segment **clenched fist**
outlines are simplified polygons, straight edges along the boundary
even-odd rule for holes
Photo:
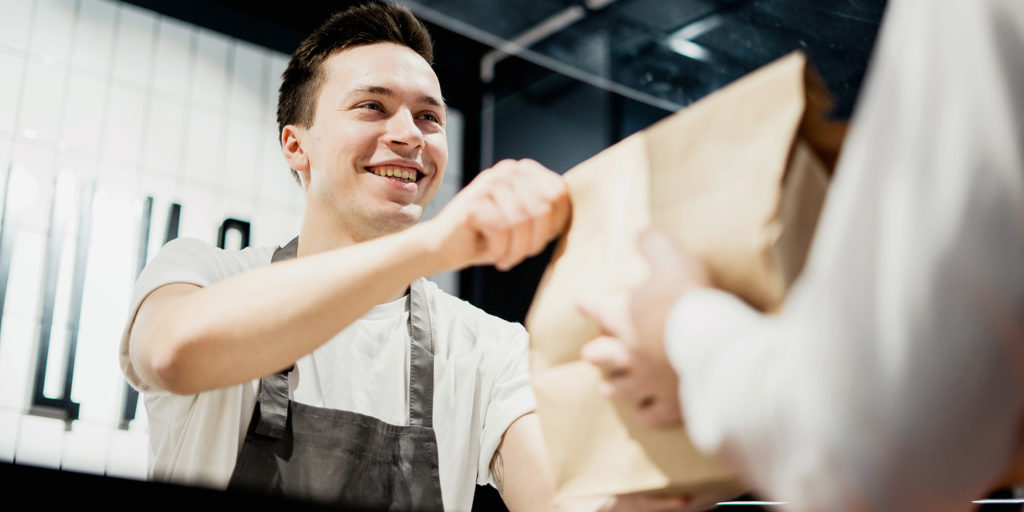
[[[447,267],[454,269],[483,264],[493,264],[500,270],[508,270],[526,258],[542,251],[548,242],[561,233],[568,219],[570,208],[566,187],[561,176],[531,159],[518,160],[503,160],[491,168],[483,171],[468,185],[453,198],[437,217],[427,222],[441,248]]]

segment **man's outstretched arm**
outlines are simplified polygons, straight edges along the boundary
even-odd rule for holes
[[[362,243],[246,271],[204,287],[177,282],[157,288],[143,301],[130,329],[129,353],[133,368],[147,385],[181,394],[190,394],[245,382],[280,370],[309,353],[368,311],[420,277],[477,264],[495,264],[505,269],[540,251],[561,229],[568,215],[568,197],[560,176],[532,161],[504,161],[481,174],[452,200],[436,218],[400,232]]]

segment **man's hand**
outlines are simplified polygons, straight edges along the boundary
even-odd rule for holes
[[[455,268],[483,264],[493,264],[500,270],[508,270],[526,258],[537,254],[563,230],[569,214],[569,203],[567,190],[561,176],[532,160],[503,160],[491,168],[483,171],[450,202],[435,219],[428,221],[448,267]]]
[[[671,240],[659,232],[650,230],[641,237],[640,248],[648,262],[650,271],[647,280],[633,291],[628,298],[622,295],[588,298],[580,303],[581,311],[600,325],[603,335],[589,342],[582,350],[581,357],[600,369],[604,378],[602,393],[610,398],[630,405],[639,424],[647,426],[664,426],[678,423],[682,420],[678,394],[678,378],[668,361],[664,346],[664,329],[670,309],[683,295],[696,288],[710,286],[705,267],[693,257],[677,248]]]

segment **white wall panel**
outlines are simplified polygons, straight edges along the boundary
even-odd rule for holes
[[[146,475],[147,436],[142,431],[112,431],[106,463],[106,475],[123,478],[145,479]]]
[[[64,425],[63,421],[50,418],[34,416],[22,416],[20,423],[20,435],[18,435],[15,453],[15,461],[20,464],[26,464],[44,468],[59,469]]]
[[[22,231],[14,234],[13,240],[14,244],[6,297],[4,305],[4,324],[3,329],[7,329],[7,315],[20,315],[30,319],[34,322],[38,320],[41,302],[46,242],[45,234],[28,231]],[[33,344],[37,341],[33,338],[21,342]]]
[[[37,233],[45,233],[48,228],[55,173],[56,160],[52,145],[25,140],[17,140],[13,148],[12,161],[12,174],[9,181],[7,212],[17,219],[19,229],[31,230]]]
[[[224,149],[223,137],[226,121],[219,111],[211,111],[206,107],[194,103],[189,112],[189,120],[187,125],[186,140],[184,151],[183,173],[186,178],[193,181],[204,183],[210,186],[219,186],[223,175]]]
[[[113,84],[110,89],[106,112],[104,116],[104,129],[101,141],[101,156],[105,161],[135,165],[139,163],[140,157],[145,116],[146,96],[142,90],[134,86]]]
[[[109,0],[80,0],[77,21],[74,33],[74,43],[71,53],[72,64],[77,68],[81,68],[105,75],[110,71],[113,48],[113,42],[117,24],[117,4]],[[46,22],[43,18],[36,22],[42,24]]]
[[[135,243],[138,229],[139,199],[125,193],[131,189],[118,187],[108,182],[97,187],[92,206],[92,227],[82,302],[81,330],[101,337],[104,348],[115,347],[124,323],[135,275]],[[116,351],[112,350],[105,352],[113,357]]]
[[[102,130],[98,127],[104,118],[108,87],[106,79],[97,74],[84,71],[72,71],[66,93],[63,125],[61,130],[60,143],[61,147],[67,150],[92,155],[99,155]]]
[[[0,46],[23,50],[27,49],[28,45],[31,23],[32,13],[35,4],[35,0],[0,0],[0,10],[3,14],[0,18]]]
[[[239,41],[234,43],[234,52],[232,61],[231,80],[228,105],[231,112],[237,115],[257,122],[262,121],[267,106],[263,100],[265,93],[266,68],[268,64],[268,51],[264,49],[248,43]]]
[[[262,201],[273,201],[284,204],[289,204],[289,188],[300,188],[292,176],[284,157],[277,136],[276,125],[269,127],[263,128],[263,141],[261,145],[263,152],[263,164],[262,169],[263,175],[260,181],[260,196]]]
[[[301,221],[291,214],[286,207],[264,202],[259,205],[253,217],[253,224],[251,238],[251,244],[256,247],[271,246],[282,246],[300,233]]]
[[[3,198],[3,192],[6,188],[6,182],[11,160],[12,142],[7,136],[0,134],[0,198]],[[0,218],[2,218],[2,204],[0,204]]]
[[[99,323],[91,319],[78,332],[72,399],[81,405],[79,413],[81,421],[96,425],[104,425],[108,428],[114,427],[121,405],[124,381],[121,376],[117,357],[121,331],[127,317],[127,303],[129,294],[123,292],[114,298],[117,302],[107,307],[102,318],[108,321],[98,328]]]
[[[119,13],[116,40],[114,49],[112,74],[116,79],[126,81],[136,85],[144,86],[149,84],[151,67],[153,56],[153,42],[156,25],[156,16],[150,11],[142,9],[126,3],[119,3],[118,8]]]
[[[67,72],[64,66],[59,67],[30,60],[27,66],[21,100],[18,134],[28,138],[50,142],[54,142],[58,139]]]
[[[146,123],[143,163],[147,168],[156,169],[169,174],[181,173],[182,155],[185,143],[185,133],[187,116],[186,101],[183,97],[169,96],[157,93],[151,97],[150,111],[147,116]]]
[[[20,315],[5,310],[3,317],[2,329],[0,329],[0,387],[3,391],[0,395],[0,411],[10,411],[22,413],[27,409],[30,397],[34,366],[36,342],[38,335],[38,323],[33,315]],[[15,440],[12,438],[5,441],[3,437],[11,434],[0,429],[0,457],[5,449],[5,443],[10,442],[9,448],[13,454]],[[19,422],[15,420],[11,431],[16,432],[16,426]]]
[[[16,122],[19,109],[22,88],[24,80],[25,59],[21,56],[7,53],[0,48],[0,69],[4,69],[4,79],[0,81],[0,134],[13,134],[16,128]]]
[[[21,416],[20,412],[13,409],[8,409],[0,404],[0,462],[10,463],[14,461],[14,455],[16,447],[18,428]]]
[[[233,193],[229,190],[225,190],[225,192],[220,198],[219,204],[215,213],[216,218],[223,219],[232,218],[252,223],[254,215],[253,214],[259,206],[254,196]],[[234,248],[240,247],[237,243],[232,244],[225,243],[225,247]],[[252,245],[251,234],[250,228],[250,245]]]
[[[110,430],[109,425],[95,424],[85,420],[72,423],[71,430],[65,433],[62,446],[61,469],[84,473],[99,474],[104,474],[106,462],[106,448],[109,444]]]
[[[46,62],[59,63],[67,62],[71,44],[71,38],[73,33],[76,2],[72,0],[36,0],[36,6],[33,21],[33,28],[31,32],[29,49],[32,54]]]
[[[80,183],[84,183],[88,181],[95,180],[97,176],[97,161],[96,156],[82,153],[66,151],[57,154],[56,163],[57,172],[70,172],[75,174]]]
[[[215,242],[218,229],[223,219],[218,217],[220,203],[219,192],[202,183],[186,181],[183,188],[183,196],[186,200],[181,209],[181,218],[179,236],[203,239],[211,243]]]
[[[278,94],[282,79],[282,75],[286,68],[290,56],[280,53],[275,52],[271,54],[268,62],[266,82],[268,84],[265,90],[265,100],[267,107],[267,112],[270,119],[270,123],[276,131],[277,126],[276,114],[278,99]]]
[[[230,63],[229,56],[232,42],[227,37],[205,29],[199,29],[196,47],[196,55],[194,65],[194,78],[191,90],[191,95],[194,101],[209,106],[226,107],[226,95],[228,87]]]
[[[258,197],[262,175],[263,154],[260,136],[262,132],[253,122],[239,119],[229,119],[226,136],[226,156],[225,160],[222,185],[226,192],[241,194],[246,196]]]
[[[158,35],[154,60],[154,76],[152,85],[155,89],[177,96],[187,96],[189,91],[188,87],[193,75],[193,53],[198,28],[172,18],[161,17],[158,23]]]

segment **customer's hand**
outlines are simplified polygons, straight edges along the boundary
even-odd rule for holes
[[[647,426],[661,426],[677,424],[681,421],[681,410],[678,395],[678,378],[668,361],[665,351],[664,329],[670,309],[683,295],[697,288],[709,286],[709,279],[705,268],[698,260],[676,246],[671,239],[657,231],[650,230],[641,237],[640,248],[649,265],[649,277],[628,296],[620,294],[587,297],[578,304],[582,312],[600,325],[603,334],[583,347],[581,356],[600,370],[604,379],[601,391],[607,397],[630,405],[637,423]]]

